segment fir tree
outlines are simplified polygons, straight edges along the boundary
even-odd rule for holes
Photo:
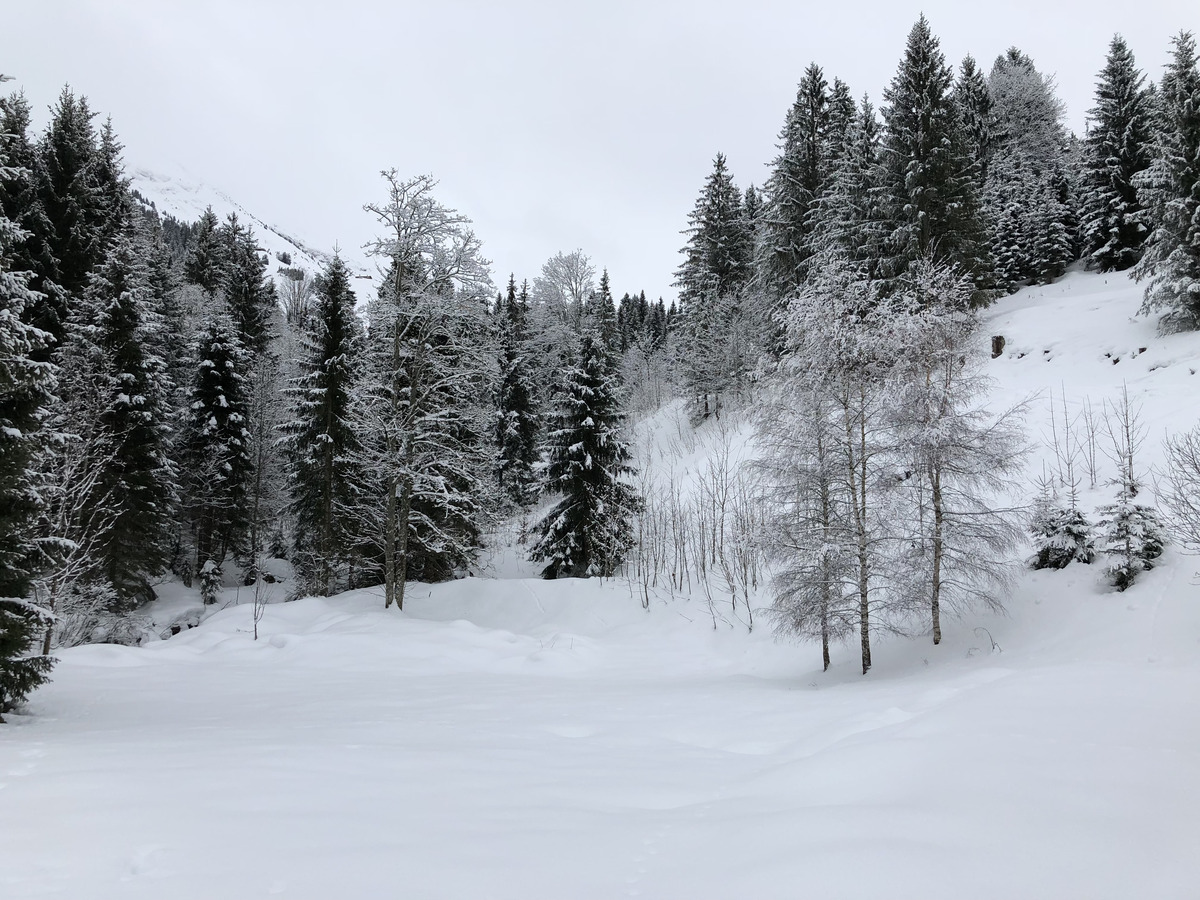
[[[237,548],[248,524],[246,496],[252,468],[248,411],[249,401],[249,358],[239,339],[237,329],[227,314],[212,315],[200,332],[194,352],[195,371],[180,439],[180,456],[184,474],[184,501],[194,542],[196,572],[209,560],[219,567],[228,553]]]
[[[497,479],[503,492],[518,507],[527,506],[536,495],[534,468],[537,456],[538,421],[530,388],[528,335],[526,317],[528,311],[527,286],[523,284],[521,291],[517,292],[514,278],[510,276],[506,300],[500,307],[500,353],[496,419]],[[603,286],[607,287],[607,272]]]
[[[987,168],[991,150],[992,99],[987,81],[973,57],[968,55],[962,62],[954,92],[966,133],[966,142],[973,166],[976,184],[980,190],[987,181]]]
[[[227,247],[221,236],[219,220],[210,205],[198,221],[183,263],[183,277],[189,283],[198,285],[212,297],[223,286],[227,261]]]
[[[273,332],[273,319],[278,305],[273,282],[266,275],[266,264],[259,255],[252,230],[241,226],[235,214],[231,214],[220,230],[224,243],[225,268],[223,284],[227,303],[242,345],[254,360],[265,351]]]
[[[640,502],[628,480],[635,472],[629,464],[630,453],[620,431],[621,423],[615,377],[608,367],[602,342],[595,333],[585,332],[580,341],[578,364],[566,370],[547,442],[546,491],[561,497],[535,527],[538,537],[530,552],[531,560],[547,562],[542,574],[544,578],[612,576],[632,543],[632,518]]]
[[[53,371],[49,365],[32,358],[49,337],[23,321],[26,308],[36,303],[39,297],[28,287],[33,273],[11,269],[12,249],[25,237],[21,229],[0,210],[0,719],[48,677],[53,660],[32,653],[49,617],[29,600],[40,554],[36,538],[36,520],[44,508],[35,483],[36,462],[46,436],[42,427],[54,385]],[[0,187],[25,173],[9,163],[8,148],[0,137]]]
[[[351,421],[351,393],[355,376],[359,326],[354,312],[355,298],[349,286],[349,271],[336,253],[320,278],[316,308],[302,342],[300,369],[289,392],[292,402],[292,418],[283,428],[284,436],[280,441],[287,458],[287,471],[295,529],[294,538],[296,566],[307,591],[325,596],[336,590],[335,577],[339,566],[350,556],[356,533],[354,514],[360,499],[361,480],[351,460],[360,446]]]
[[[684,261],[676,272],[675,286],[679,288],[679,301],[685,308],[717,296],[729,295],[742,287],[750,275],[751,248],[742,205],[742,197],[727,168],[724,154],[718,153],[714,160],[713,168],[688,219],[688,242],[682,250]]]
[[[808,259],[814,254],[812,213],[821,195],[828,172],[826,160],[828,131],[830,127],[830,94],[822,69],[814,63],[808,66],[798,87],[796,99],[789,110],[780,136],[779,153],[772,166],[772,173],[765,186],[767,199],[759,269],[773,296],[780,299],[790,296],[805,279]]]
[[[1101,271],[1119,271],[1132,267],[1139,258],[1147,230],[1135,182],[1136,177],[1151,163],[1151,119],[1148,99],[1143,86],[1144,76],[1136,67],[1133,55],[1121,37],[1117,34],[1111,41],[1105,66],[1099,76],[1096,93],[1096,106],[1088,112],[1093,124],[1087,136],[1085,164],[1087,182],[1082,228],[1085,254],[1090,264]]]
[[[149,578],[167,567],[176,498],[175,469],[168,455],[170,386],[162,360],[155,354],[156,332],[162,328],[152,305],[148,272],[142,262],[144,251],[129,235],[119,235],[91,282],[86,297],[95,325],[80,327],[78,354],[71,355],[70,385],[89,378],[97,391],[95,408],[82,410],[84,415],[95,415],[95,438],[106,450],[94,485],[95,499],[83,513],[91,529],[104,535],[97,545],[101,576],[113,587],[120,606],[128,609],[151,597]]]
[[[616,308],[611,290],[608,272],[605,267],[602,274],[597,292],[590,298],[585,311],[586,327],[597,331],[609,353],[615,355],[619,345],[617,331]]]
[[[883,200],[889,226],[882,274],[891,280],[901,277],[919,259],[953,264],[980,288],[973,301],[984,302],[991,269],[985,251],[970,148],[966,139],[961,113],[951,93],[953,75],[923,15],[909,33],[905,54],[895,77],[885,92],[883,152],[881,158]]]
[[[1140,280],[1148,280],[1143,311],[1167,309],[1169,325],[1196,329],[1200,324],[1200,78],[1194,37],[1185,31],[1173,39],[1173,53],[1159,93],[1160,121],[1153,162],[1140,181],[1141,195],[1145,200],[1153,230],[1145,245],[1145,253],[1134,274]]]

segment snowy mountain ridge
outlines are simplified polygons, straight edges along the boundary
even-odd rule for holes
[[[145,168],[134,168],[129,174],[131,188],[162,215],[169,215],[183,223],[195,223],[210,205],[221,222],[234,213],[244,225],[252,227],[259,246],[270,258],[268,273],[277,281],[280,277],[280,266],[303,269],[312,274],[319,272],[332,257],[331,253],[316,249],[299,237],[257,216],[224,192],[200,181],[181,169],[171,174]],[[375,269],[361,252],[343,252],[342,256],[356,278],[375,279]],[[290,265],[282,260],[291,258]]]

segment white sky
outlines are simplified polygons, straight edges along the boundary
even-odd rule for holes
[[[69,82],[102,115],[111,114],[131,166],[178,168],[227,193],[261,218],[294,232],[319,248],[356,248],[375,233],[362,204],[383,197],[380,169],[394,167],[403,175],[431,172],[441,181],[439,198],[472,218],[500,285],[511,272],[532,279],[555,251],[581,248],[610,272],[616,296],[630,290],[669,298],[687,215],[718,150],[725,152],[740,186],[763,183],[785,113],[804,68],[814,60],[877,104],[898,63],[908,31],[923,8],[951,63],[970,53],[985,66],[1011,44],[1029,53],[1042,71],[1056,74],[1072,128],[1080,132],[1112,34],[1122,32],[1142,68],[1158,78],[1171,35],[1184,28],[1200,32],[1200,4],[1178,0],[1055,2],[862,2],[651,2],[477,2],[201,0],[12,0],[0,15],[0,72],[14,75],[34,106],[39,128],[63,84]]]

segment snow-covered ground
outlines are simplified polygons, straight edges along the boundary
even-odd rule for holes
[[[476,578],[412,590],[406,612],[384,611],[378,590],[268,606],[256,640],[246,596],[196,628],[145,647],[91,646],[65,651],[50,683],[0,733],[0,898],[136,898],[699,898],[1196,898],[1200,838],[1200,593],[1196,560],[1169,549],[1160,564],[1123,595],[1102,586],[1098,565],[1024,575],[1001,617],[980,614],[953,623],[936,649],[925,639],[880,639],[871,675],[860,676],[852,647],[837,648],[833,670],[821,673],[819,648],[775,642],[765,628],[714,627],[701,604],[661,597],[645,612],[625,583]],[[1189,428],[1200,416],[1192,373],[1200,364],[1200,335],[1160,337],[1136,313],[1139,291],[1122,277],[1072,274],[1057,285],[1025,291],[989,310],[987,330],[1007,337],[1005,355],[991,363],[1000,405],[1049,389],[1098,404],[1127,385],[1152,431],[1143,462],[1157,463],[1161,433]],[[1041,431],[1045,398],[1031,402],[1030,430]],[[514,575],[511,557],[494,568]]]

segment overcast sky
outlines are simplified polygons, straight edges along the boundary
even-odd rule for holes
[[[960,2],[706,2],[477,2],[198,0],[12,0],[0,15],[0,72],[12,74],[34,105],[39,129],[64,82],[88,97],[94,110],[112,117],[130,166],[178,168],[227,193],[252,212],[324,249],[358,247],[376,232],[362,205],[383,197],[380,169],[394,167],[403,175],[433,173],[440,181],[439,198],[472,218],[499,285],[512,273],[532,279],[555,251],[581,248],[610,273],[615,294],[640,290],[669,298],[686,219],[717,150],[725,153],[740,186],[762,183],[797,82],[811,60],[877,103],[900,58],[907,33],[923,9],[953,64],[969,52],[986,67],[1011,44],[1028,53],[1043,72],[1055,73],[1072,129],[1080,132],[1112,34],[1122,33],[1143,69],[1157,79],[1174,32],[1200,29],[1200,5],[1195,0]]]

